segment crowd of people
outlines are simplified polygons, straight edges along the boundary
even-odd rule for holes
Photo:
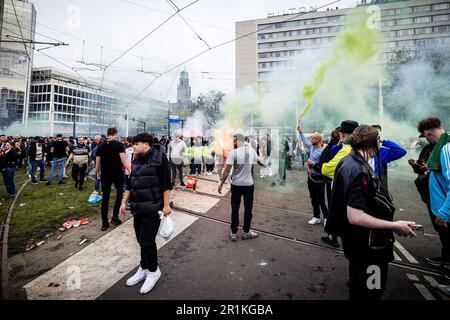
[[[315,132],[306,137],[300,124],[296,127],[298,135],[281,135],[277,152],[272,149],[272,137],[266,133],[256,137],[234,134],[232,147],[223,146],[212,138],[173,136],[158,139],[157,135],[145,133],[132,137],[118,137],[116,128],[109,128],[105,136],[66,138],[59,134],[54,137],[8,137],[0,134],[0,166],[8,194],[12,198],[16,196],[14,176],[17,169],[26,166],[32,184],[52,185],[58,167],[58,185],[66,182],[69,165],[75,189],[83,190],[87,175],[93,176],[95,193],[101,195],[102,231],[106,231],[111,224],[120,225],[119,215],[129,209],[134,217],[134,226],[137,240],[141,247],[141,267],[126,283],[131,286],[145,280],[140,293],[149,293],[161,275],[158,265],[155,239],[160,223],[160,212],[167,216],[170,212],[170,192],[176,185],[185,186],[186,175],[211,175],[215,170],[219,177],[218,193],[222,193],[224,185],[231,189],[231,218],[229,238],[233,242],[238,241],[239,210],[242,198],[244,205],[244,219],[242,240],[254,239],[259,235],[251,229],[254,194],[254,170],[256,164],[261,165],[260,178],[271,176],[271,187],[284,186],[286,181],[286,170],[292,170],[292,163],[296,157],[300,170],[305,170],[308,178],[307,185],[313,211],[309,225],[324,225],[325,235],[320,239],[328,245],[342,247],[349,262],[349,299],[380,299],[385,289],[389,262],[393,260],[394,233],[400,236],[415,237],[418,226],[412,221],[395,221],[394,216],[395,209],[388,185],[388,164],[405,156],[407,151],[396,142],[382,138],[382,128],[378,125],[364,125],[352,120],[345,120],[325,139],[322,134]],[[450,268],[450,195],[450,136],[437,118],[426,118],[417,125],[420,136],[428,141],[417,159],[407,161],[418,176],[415,182],[421,198],[427,207],[432,224],[439,236],[442,248],[440,257],[427,257],[427,262],[434,266]],[[377,266],[381,276],[380,286],[373,288],[367,287],[368,269]],[[110,221],[108,215],[109,202],[113,186],[117,193]],[[50,172],[47,179],[45,172],[49,166]],[[277,160],[276,171],[271,170]],[[39,180],[35,177],[39,170]]]

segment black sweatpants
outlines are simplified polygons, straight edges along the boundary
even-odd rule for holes
[[[160,218],[158,213],[154,213],[144,212],[145,213],[138,214],[134,216],[134,227],[137,240],[141,248],[141,260],[140,264],[142,269],[146,269],[152,272],[156,272],[158,265],[157,252],[157,248],[155,239],[157,235],[160,224]]]
[[[244,199],[244,225],[243,229],[245,233],[249,232],[251,224],[254,193],[254,185],[250,186],[236,186],[231,183],[231,205],[232,209],[231,218],[231,229],[232,233],[237,233],[239,224],[239,212],[242,195]]]
[[[309,176],[308,177],[308,182],[307,182],[311,200],[311,205],[312,203],[314,217],[321,219],[320,218],[320,214],[321,210],[324,217],[326,219],[328,215],[328,210],[326,205],[325,194],[325,185],[322,181],[322,183],[318,183],[311,180]]]
[[[372,261],[371,262],[355,261],[349,260],[349,274],[350,278],[349,295],[349,300],[380,300],[384,292],[386,286],[388,270],[388,262]],[[379,275],[379,289],[375,288],[370,288],[369,286],[377,282],[373,278]],[[378,274],[373,269],[369,269],[370,266],[378,266],[380,273]]]
[[[441,257],[446,260],[450,260],[450,227],[444,228],[446,227],[439,226],[436,222],[436,217],[432,212],[430,204],[427,203],[427,207],[433,227],[438,234],[441,242],[442,247],[441,250]]]
[[[72,167],[72,177],[74,181],[78,183],[79,188],[81,188],[83,186],[85,179],[87,167],[87,164],[85,164],[79,165],[74,163]]]
[[[101,181],[102,195],[102,202],[101,209],[102,219],[103,225],[108,225],[108,214],[109,202],[112,184],[116,187],[117,194],[113,211],[113,218],[118,218],[119,212],[120,207],[123,196],[123,191],[124,189],[123,184],[123,180],[124,180],[123,176],[119,177],[102,177]]]

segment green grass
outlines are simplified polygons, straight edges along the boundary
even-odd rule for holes
[[[65,184],[59,185],[54,181],[51,186],[46,186],[45,182],[41,182],[37,185],[28,184],[24,189],[19,197],[14,208],[11,223],[8,246],[10,255],[23,252],[27,244],[32,241],[38,241],[44,238],[45,235],[51,232],[55,232],[66,220],[93,216],[100,213],[100,204],[92,205],[88,204],[87,201],[94,188],[91,180],[87,179],[81,192],[75,189],[73,180],[70,176],[70,169],[66,174],[70,177],[65,180]],[[46,179],[48,176],[49,170],[46,170]]]
[[[0,179],[0,221],[3,221],[3,219],[9,206],[9,205],[12,201],[13,200],[8,198],[8,194],[6,190],[6,187],[4,183],[3,176],[1,176]],[[15,172],[15,180],[17,192],[25,181],[28,179],[28,175],[26,169],[22,168]]]

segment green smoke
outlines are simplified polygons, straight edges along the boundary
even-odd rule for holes
[[[354,68],[358,68],[363,64],[369,63],[379,52],[379,32],[374,28],[370,28],[367,23],[369,16],[364,13],[346,17],[353,19],[346,27],[344,31],[338,34],[337,39],[330,58],[319,66],[314,73],[312,83],[304,85],[302,92],[302,97],[306,100],[306,104],[300,116],[301,119],[312,107],[315,96],[323,81],[330,67],[334,66],[343,61],[352,63]]]

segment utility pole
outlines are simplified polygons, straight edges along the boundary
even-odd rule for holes
[[[129,129],[128,114],[128,106],[126,106],[126,112],[125,116],[126,122],[126,137],[128,137]]]
[[[74,103],[73,108],[73,136],[75,140],[76,134],[76,106]]]
[[[168,114],[168,128],[167,137],[170,137],[170,105],[169,103]]]

